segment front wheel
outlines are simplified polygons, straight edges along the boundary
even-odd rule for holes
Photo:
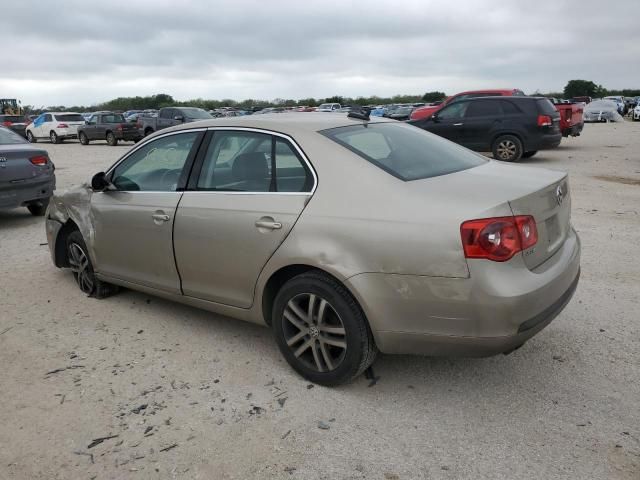
[[[31,143],[37,143],[37,139],[36,138],[31,131],[27,131],[27,140]]]
[[[522,158],[529,158],[534,156],[537,152],[538,151],[527,151],[529,152],[525,152],[522,154]]]
[[[492,148],[493,157],[498,160],[512,162],[519,160],[522,156],[523,150],[522,142],[516,137],[512,135],[502,135],[494,141]]]
[[[81,132],[79,135],[79,142],[83,145],[89,145],[89,140],[88,138],[84,132]]]
[[[273,307],[272,326],[279,349],[292,368],[305,378],[319,384],[329,386],[349,382],[358,376],[372,364],[376,357],[377,351],[369,326],[360,307],[345,287],[328,275],[316,271],[297,276],[287,282],[277,294]]]
[[[50,140],[52,144],[59,144],[60,142],[60,140],[58,136],[55,131],[51,131],[50,134]]]
[[[104,298],[118,291],[117,286],[103,282],[96,278],[92,264],[88,254],[88,250],[80,232],[76,230],[70,233],[66,241],[67,251],[67,260],[77,284],[83,293],[89,296],[100,298]]]
[[[106,136],[106,140],[108,145],[112,146],[116,146],[118,143],[118,141],[114,134],[112,132],[108,132]]]

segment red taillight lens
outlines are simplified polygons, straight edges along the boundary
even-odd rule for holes
[[[551,126],[552,124],[552,120],[550,116],[546,115],[539,115],[537,119],[537,125],[541,127],[547,126]]]
[[[37,155],[39,156],[34,156],[29,159],[32,164],[42,166],[42,165],[46,165],[48,161],[48,157],[44,155]]]
[[[536,244],[538,239],[536,226],[534,218],[530,216],[518,216],[514,217],[501,217],[467,221],[461,225],[461,234],[463,247],[466,258],[478,258],[501,262],[511,259],[515,254]]]
[[[2,125],[8,127],[12,125],[12,122],[10,121],[4,121]]]
[[[57,128],[68,128],[68,125],[64,123],[61,123],[57,125]]]

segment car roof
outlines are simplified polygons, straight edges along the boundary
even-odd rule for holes
[[[287,112],[283,113],[214,118],[185,124],[170,128],[172,130],[181,130],[199,127],[227,127],[264,129],[292,135],[303,132],[316,132],[327,129],[353,125],[362,124],[363,120],[351,118],[344,114],[335,113],[301,112]],[[371,117],[368,123],[398,123],[395,121],[377,117]]]
[[[485,96],[481,97],[472,97],[459,100],[456,100],[455,103],[463,102],[467,102],[474,101],[472,102],[491,100],[501,100],[521,102],[524,101],[531,101],[543,99],[546,99],[546,97],[538,96]]]
[[[49,111],[41,113],[44,114],[50,114],[54,115],[69,114],[75,114],[79,115],[79,113],[77,112],[66,111],[56,112]]]

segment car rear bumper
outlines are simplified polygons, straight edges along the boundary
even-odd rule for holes
[[[577,286],[580,269],[580,242],[573,229],[565,243],[550,259],[532,271],[527,269],[521,257],[513,259],[505,264],[480,260],[470,262],[470,278],[452,278],[366,273],[357,275],[347,280],[346,285],[357,298],[368,319],[378,347],[383,353],[406,354],[420,354],[434,356],[488,356],[513,350],[547,326],[562,310],[570,300]]]
[[[29,202],[37,200],[42,200],[51,197],[55,188],[55,178],[53,175],[44,179],[39,178],[32,180],[27,180],[23,182],[6,184],[0,187],[0,208],[13,208],[22,206]]]
[[[562,133],[563,137],[574,136],[580,136],[582,129],[583,131],[584,124],[582,121],[581,123],[575,124],[569,127],[565,127],[562,131]]]
[[[560,145],[562,138],[562,134],[558,129],[558,133],[550,133],[541,135],[535,139],[526,147],[527,151],[536,151],[556,148]]]
[[[140,134],[137,129],[135,130],[118,132],[115,137],[119,140],[128,141],[133,141],[138,139],[141,138]]]

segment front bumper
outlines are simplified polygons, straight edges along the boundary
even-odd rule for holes
[[[55,188],[55,177],[53,174],[44,178],[37,178],[18,183],[13,183],[0,188],[0,208],[13,208],[22,206],[31,201],[43,200],[51,197]]]
[[[347,280],[346,285],[358,300],[368,319],[378,347],[383,353],[428,355],[433,356],[487,356],[513,350],[547,326],[566,306],[577,286],[580,268],[580,242],[573,229],[565,243],[552,257],[533,271],[527,269],[521,257],[515,257],[505,264],[481,260],[469,261],[470,278],[453,278],[369,273],[359,274]]]
[[[57,246],[56,243],[59,236],[60,229],[64,226],[62,223],[56,220],[49,218],[47,212],[47,217],[45,226],[47,238],[47,242],[52,260],[55,266],[60,267],[64,266],[56,262],[56,250]]]

